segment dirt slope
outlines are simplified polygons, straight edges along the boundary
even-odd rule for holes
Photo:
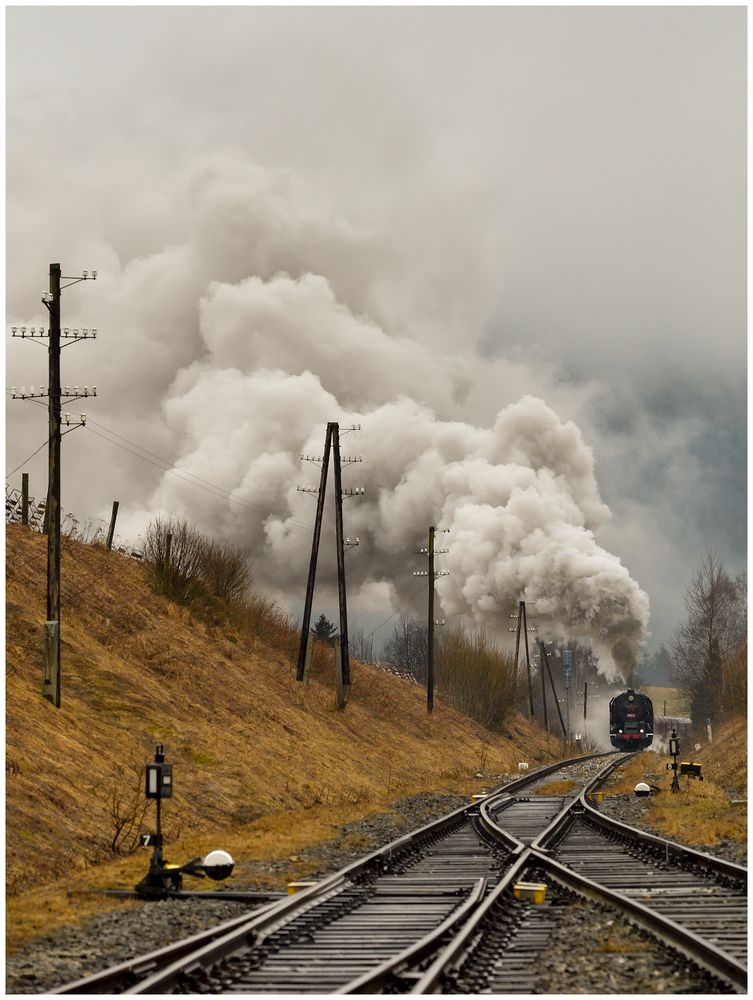
[[[46,538],[17,525],[7,530],[6,802],[8,891],[20,913],[22,896],[61,879],[60,887],[91,884],[102,865],[112,866],[112,793],[139,794],[144,765],[160,741],[174,765],[175,796],[164,808],[166,837],[190,857],[211,843],[220,847],[226,830],[253,855],[267,858],[289,822],[284,814],[291,809],[310,816],[313,838],[331,836],[332,825],[381,808],[396,797],[418,791],[474,790],[474,773],[513,771],[519,759],[537,763],[558,755],[553,741],[548,754],[541,734],[517,717],[505,737],[495,736],[440,703],[428,719],[422,689],[370,667],[355,663],[350,701],[345,712],[334,710],[332,686],[324,676],[305,687],[296,683],[291,657],[267,648],[262,639],[243,649],[236,636],[213,630],[152,592],[142,564],[100,548],[67,542],[63,552],[62,709],[58,711],[41,698],[41,632],[45,614]],[[109,882],[122,867],[127,885],[145,860],[142,854],[117,863]]]

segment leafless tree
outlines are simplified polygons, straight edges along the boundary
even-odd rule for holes
[[[427,678],[428,630],[427,626],[405,618],[401,618],[398,624],[394,626],[393,634],[387,642],[382,655],[382,659],[396,667],[401,668],[409,673],[420,683],[425,683]]]
[[[676,629],[670,646],[671,672],[676,682],[690,696],[692,717],[696,723],[703,723],[708,718],[715,722],[720,718],[725,698],[723,687],[725,674],[724,664],[733,657],[745,640],[746,620],[744,577],[731,578],[715,551],[708,550],[702,556],[701,563],[685,593],[686,620]]]
[[[373,635],[367,635],[362,627],[352,630],[349,634],[349,650],[351,655],[356,659],[366,663],[374,663],[373,648]]]

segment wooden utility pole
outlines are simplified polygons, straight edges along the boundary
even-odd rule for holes
[[[298,487],[299,492],[318,493],[317,508],[302,625],[296,680],[303,681],[307,671],[307,650],[310,643],[310,622],[322,521],[330,452],[334,454],[334,478],[338,590],[340,633],[336,656],[338,680],[346,690],[350,683],[350,672],[345,569],[345,547],[359,544],[357,537],[353,543],[343,537],[343,520],[342,503],[344,497],[364,495],[364,488],[342,490],[342,462],[340,450],[340,428],[338,422],[328,422],[326,433],[324,454],[322,460],[319,490]],[[346,458],[346,464],[361,462],[361,458]],[[360,425],[346,428],[346,432],[352,430],[361,430]],[[308,456],[301,456],[302,460],[319,461]]]
[[[561,711],[559,705],[556,688],[554,684],[552,675],[543,641],[540,641],[539,644],[542,657],[548,674],[554,700],[564,739],[567,738],[566,730]]]
[[[61,701],[60,632],[61,476],[61,411],[62,399],[78,399],[96,395],[96,387],[62,393],[60,378],[61,339],[72,341],[95,339],[97,330],[79,329],[60,331],[60,298],[62,289],[78,282],[96,278],[97,271],[85,272],[79,277],[62,278],[60,263],[51,263],[49,267],[49,291],[43,293],[42,300],[50,315],[49,330],[12,326],[12,337],[48,339],[48,384],[46,393],[42,385],[37,392],[32,385],[28,394],[23,386],[21,393],[13,391],[12,398],[27,399],[48,396],[48,485],[45,506],[45,532],[47,536],[47,579],[45,635],[45,659],[42,687],[43,696],[59,709]],[[72,428],[85,425],[85,414],[72,424]],[[71,426],[70,415],[66,415],[66,425]],[[61,286],[61,280],[66,280],[69,284]]]
[[[546,694],[545,671],[544,663],[542,657],[540,665],[540,668],[542,684],[542,692],[543,714],[545,726],[547,733],[550,732],[548,720],[548,715],[546,699]]]
[[[516,680],[519,662],[519,656],[520,640],[523,616],[523,610],[524,602],[519,600],[518,609],[516,631],[515,656]],[[530,676],[529,678],[529,689],[530,687]],[[531,713],[529,711],[529,717],[531,717]]]
[[[297,671],[297,681],[302,682],[306,674],[307,652],[308,645],[312,640],[310,634],[310,623],[322,522],[333,427],[333,423],[327,423],[324,450],[322,462],[316,514],[303,616]]]
[[[524,634],[524,640],[526,659],[528,690],[529,700],[529,716],[532,720],[534,715],[533,690],[528,638],[527,614],[525,601],[520,601],[520,614],[522,614],[522,626]],[[516,659],[516,667],[517,665],[517,657]]]
[[[49,270],[50,316],[48,362],[48,424],[49,430],[48,453],[48,488],[46,508],[47,526],[47,667],[43,683],[43,695],[59,709],[61,702],[60,637],[60,533],[61,526],[60,505],[61,472],[60,468],[61,442],[60,326],[61,267],[59,263],[52,263]]]
[[[332,423],[331,427],[334,462],[334,482],[336,513],[336,538],[337,560],[339,615],[340,621],[340,652],[342,668],[342,682],[345,687],[350,686],[350,674],[345,571],[345,556],[343,530],[343,515],[342,508],[343,498],[339,427],[339,423]]]
[[[519,655],[521,631],[523,632],[525,649],[528,693],[528,707],[529,719],[534,719],[533,685],[528,638],[528,631],[526,603],[523,599],[518,601],[517,615],[510,615],[511,618],[517,618],[515,653],[515,660],[516,680],[519,663]],[[508,631],[514,631],[510,627]]]
[[[428,547],[415,550],[415,554],[428,556],[428,570],[414,572],[413,576],[427,577],[429,586],[428,597],[427,640],[427,712],[432,714],[434,695],[434,633],[436,622],[434,616],[434,583],[439,577],[449,575],[447,571],[436,571],[434,567],[434,555],[446,553],[450,550],[445,549],[437,550],[435,546],[435,535],[437,531],[448,533],[449,529],[437,528],[433,524],[429,528]],[[438,624],[444,624],[443,620]]]
[[[428,569],[429,583],[428,606],[428,639],[427,662],[427,710],[430,714],[433,710],[434,690],[434,584],[435,577],[434,566],[434,554],[435,526],[431,525],[429,529],[428,552]]]
[[[345,706],[345,690],[343,670],[342,651],[341,639],[338,635],[335,640],[335,680],[336,706],[337,710],[342,710]]]
[[[587,680],[584,684],[584,708],[583,717],[585,721],[587,717],[587,708],[588,686]]]
[[[110,525],[109,528],[107,540],[107,549],[111,551],[113,542],[115,526],[119,505],[119,501],[113,501],[113,505]]]
[[[28,525],[29,493],[29,473],[22,473],[22,500],[21,523],[23,525]]]

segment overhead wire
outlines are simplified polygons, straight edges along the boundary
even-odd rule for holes
[[[49,437],[44,440],[40,446],[15,468],[6,474],[6,480],[7,480],[20,469],[25,465],[43,448],[48,444]]]
[[[266,513],[266,508],[250,500],[233,496],[231,492],[220,486],[175,465],[168,460],[145,448],[88,416],[86,425],[94,435],[189,484],[228,502],[244,508],[256,510]],[[289,517],[285,524],[312,531],[313,526]],[[28,462],[32,456],[6,476],[7,478]],[[25,400],[40,406],[46,407],[46,405],[36,400]],[[93,429],[92,424],[105,433]]]
[[[102,424],[88,417],[86,426],[96,436],[138,458],[191,485],[195,486],[216,497],[245,508],[264,511],[263,507],[249,500],[236,497],[222,487],[175,465],[155,453]],[[23,463],[6,475],[6,480],[16,472],[47,444],[47,439]],[[369,638],[392,620],[402,609],[398,609],[373,630],[369,634]],[[284,523],[309,530],[314,526],[290,518]],[[428,586],[428,580],[412,595],[407,599],[411,602]],[[47,409],[46,405],[35,399],[28,399],[27,401]],[[99,427],[104,433],[93,429]]]
[[[403,608],[399,608],[391,614],[388,618],[379,625],[369,634],[368,638],[372,638],[376,631],[380,630],[385,625],[389,623]],[[407,599],[407,603],[411,602],[422,593],[422,591],[428,588],[428,580],[422,584],[421,587],[412,595]]]

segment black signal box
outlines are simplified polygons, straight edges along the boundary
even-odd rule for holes
[[[162,762],[147,763],[146,768],[146,787],[145,791],[147,799],[159,799],[172,797],[173,793],[172,772],[173,764]]]

